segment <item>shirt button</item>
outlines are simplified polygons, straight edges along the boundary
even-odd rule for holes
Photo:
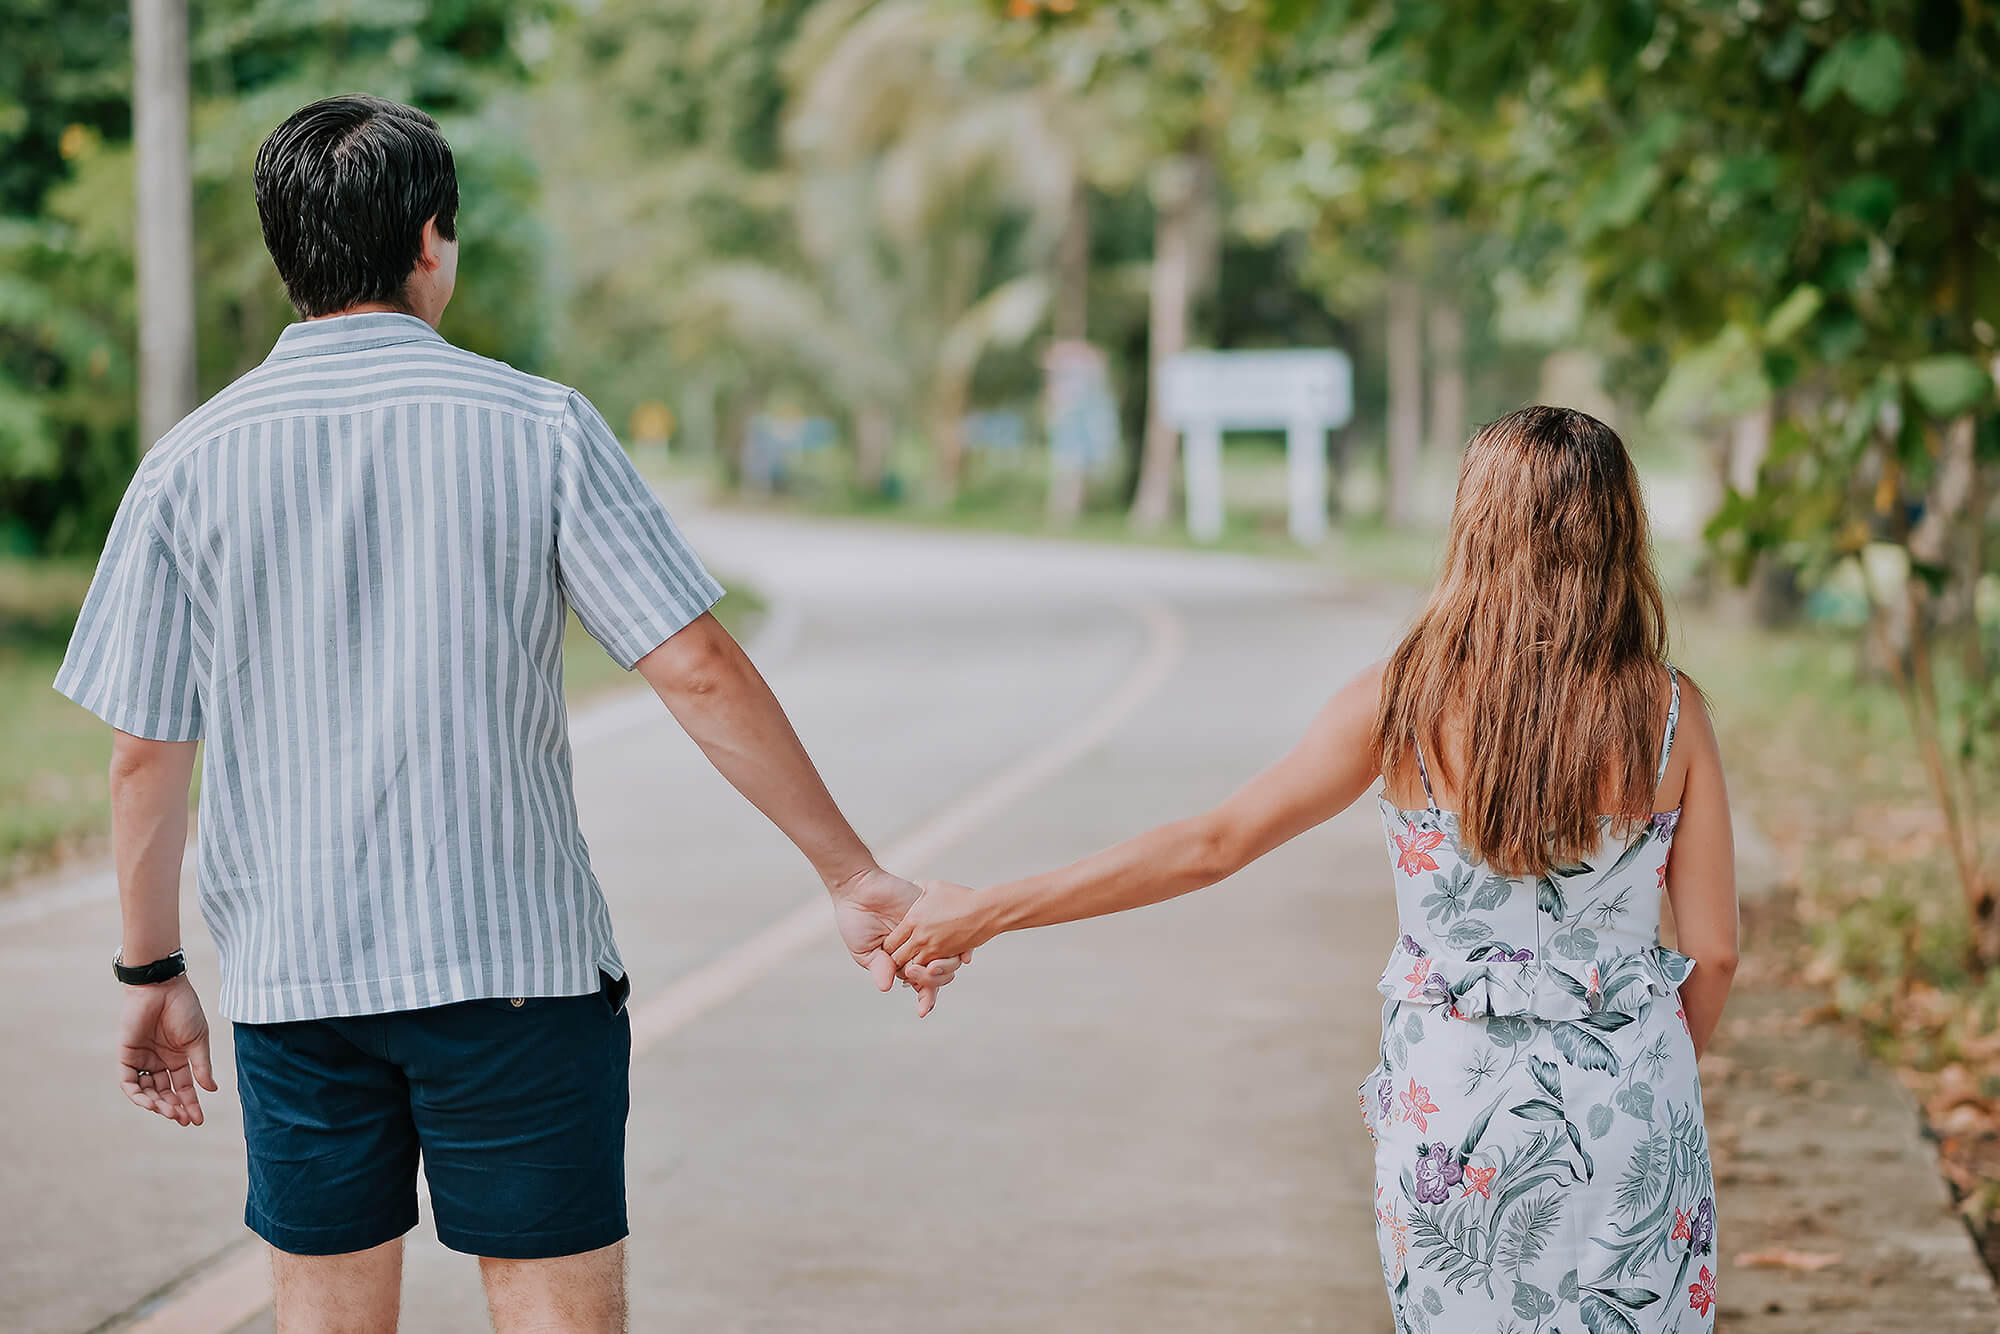
[[[517,997],[511,999],[510,1003],[512,1007],[519,1008],[523,1007],[525,1003],[524,998]]]

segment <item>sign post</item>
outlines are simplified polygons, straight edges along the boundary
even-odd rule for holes
[[[1221,434],[1230,429],[1285,430],[1287,439],[1288,529],[1295,542],[1316,546],[1326,537],[1327,431],[1345,425],[1352,415],[1352,366],[1345,354],[1333,349],[1183,353],[1167,363],[1163,377],[1163,415],[1182,435],[1189,534],[1202,543],[1219,540],[1225,526]]]
[[[1187,518],[1190,534],[1198,541],[1206,543],[1218,540],[1223,535],[1225,514],[1223,485],[1222,436],[1219,424],[1213,418],[1194,421],[1182,426]]]

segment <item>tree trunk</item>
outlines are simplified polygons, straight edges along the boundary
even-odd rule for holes
[[[726,389],[718,392],[719,406],[715,414],[719,455],[722,462],[726,484],[729,488],[741,491],[750,489],[746,460],[751,412],[748,397],[739,389]]]
[[[1752,495],[1758,490],[1762,465],[1768,453],[1774,424],[1775,403],[1767,402],[1760,407],[1735,418],[1730,428],[1727,482],[1731,489],[1742,495]]]
[[[1386,361],[1388,378],[1386,500],[1386,519],[1391,526],[1406,527],[1417,518],[1417,470],[1423,437],[1423,303],[1421,289],[1413,279],[1399,278],[1391,280],[1387,293]]]
[[[966,450],[965,417],[969,401],[970,373],[945,372],[935,386],[928,414],[937,470],[932,482],[930,499],[933,504],[947,507],[956,499],[963,475]]]
[[[1052,335],[1058,341],[1086,341],[1088,337],[1087,318],[1087,292],[1090,269],[1091,224],[1087,190],[1080,180],[1074,186],[1056,258],[1057,284],[1052,313]]]
[[[1432,448],[1449,457],[1455,457],[1466,443],[1466,389],[1464,355],[1464,313],[1454,301],[1438,300],[1433,303],[1428,314],[1427,335],[1431,374],[1430,437]]]
[[[956,498],[965,461],[964,415],[978,358],[977,349],[963,365],[947,364],[940,354],[949,346],[948,336],[940,334],[937,346],[927,350],[938,358],[931,363],[929,402],[923,413],[932,442],[932,472],[926,488],[930,504],[948,507]],[[936,285],[937,309],[949,313],[945,328],[971,310],[977,298],[980,273],[986,254],[985,237],[968,233],[948,241]]]
[[[2000,962],[2000,902],[1985,868],[1984,846],[1979,824],[1975,759],[1968,734],[1947,739],[1931,643],[1943,620],[1936,602],[1959,594],[1970,599],[1974,590],[1946,588],[1946,598],[1935,599],[1929,579],[1913,572],[1907,583],[1906,610],[1907,657],[1895,663],[1926,771],[1930,777],[1974,935],[1976,961],[1989,967]],[[1927,498],[1923,517],[1910,532],[1906,545],[1912,563],[1933,568],[1948,567],[1965,525],[1983,523],[1985,515],[1973,507],[1981,492],[1974,420],[1969,414],[1952,422],[1943,432],[1940,462]]]
[[[1718,447],[1718,473],[1714,507],[1704,518],[1704,523],[1726,500],[1729,493],[1751,495],[1756,491],[1762,463],[1768,450],[1774,415],[1774,404],[1768,403],[1729,420]],[[1763,598],[1766,569],[1753,569],[1745,583],[1739,585],[1724,571],[1718,570],[1714,602],[1719,616],[1727,623],[1747,627],[1768,623]]]
[[[135,263],[137,284],[139,376],[139,428],[142,445],[148,448],[196,406],[195,315],[191,160],[189,137],[189,20],[186,0],[131,0],[134,61]]]
[[[1053,345],[1085,345],[1088,337],[1087,289],[1090,270],[1090,219],[1086,186],[1079,180],[1073,187],[1066,223],[1056,256],[1057,283],[1052,320]],[[1046,500],[1046,514],[1052,525],[1069,526],[1081,515],[1086,497],[1085,476],[1081,460],[1052,448],[1049,452],[1049,487]],[[1045,376],[1054,372],[1045,366]]]
[[[855,477],[858,488],[871,497],[881,495],[894,436],[894,424],[891,415],[878,406],[870,405],[858,410],[855,417]]]
[[[1188,329],[1193,255],[1194,191],[1198,169],[1196,160],[1184,154],[1162,160],[1152,174],[1151,191],[1157,215],[1149,294],[1149,368],[1147,414],[1140,475],[1131,514],[1133,525],[1143,530],[1156,530],[1169,519],[1173,507],[1179,437],[1160,409],[1164,366],[1186,348]]]

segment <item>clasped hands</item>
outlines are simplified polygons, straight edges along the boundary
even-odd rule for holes
[[[876,868],[860,874],[834,890],[836,922],[855,962],[870,973],[879,990],[886,992],[899,982],[918,991],[918,1017],[926,1016],[935,1006],[937,993],[971,957],[973,948],[997,932],[985,919],[974,890],[946,881],[911,882]]]

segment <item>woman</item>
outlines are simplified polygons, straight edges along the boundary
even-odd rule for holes
[[[1578,411],[1532,406],[1480,429],[1466,450],[1441,579],[1394,655],[1339,690],[1292,752],[1211,812],[1159,828],[1073,865],[982,892],[934,883],[888,940],[899,965],[953,958],[1002,932],[1132,909],[1205,887],[1353,804],[1377,779],[1403,932],[1384,972],[1380,1062],[1359,1087],[1363,1118],[1376,1142],[1378,1244],[1399,1332],[1425,1334],[1586,1329],[1601,1334],[1712,1329],[1717,1261],[1714,1192],[1695,1060],[1715,1031],[1737,961],[1737,923],[1730,821],[1717,745],[1701,693],[1666,663],[1666,620],[1634,467],[1614,431]],[[1661,895],[1671,899],[1681,953],[1659,946]]]

